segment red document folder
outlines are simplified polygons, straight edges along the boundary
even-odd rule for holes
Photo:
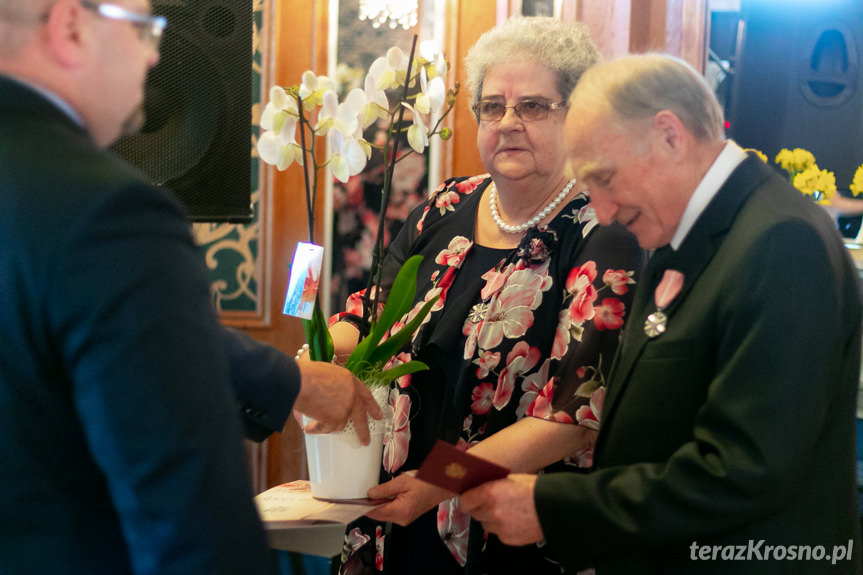
[[[458,494],[462,493],[485,482],[506,477],[510,473],[507,468],[465,452],[446,442],[438,440],[416,474],[417,478]]]

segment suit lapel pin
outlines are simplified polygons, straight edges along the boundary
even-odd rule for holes
[[[664,274],[654,293],[654,299],[657,306],[656,312],[649,314],[644,324],[644,332],[651,339],[655,338],[664,333],[667,327],[668,318],[664,311],[679,293],[683,285],[684,273],[675,270],[667,269]]]

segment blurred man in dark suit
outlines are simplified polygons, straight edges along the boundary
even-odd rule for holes
[[[350,418],[367,438],[366,415],[380,413],[367,389],[344,368],[322,363],[296,363],[276,350],[220,326],[210,305],[204,268],[180,204],[103,148],[139,124],[145,74],[158,61],[158,43],[166,21],[151,15],[148,0],[117,0],[108,4],[82,0],[0,0],[0,337],[0,573],[161,574],[263,574],[274,569],[255,509],[243,451],[240,415],[251,438],[259,439],[282,428],[292,406],[317,419],[319,432],[342,427]]]

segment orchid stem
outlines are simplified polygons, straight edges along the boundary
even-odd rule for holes
[[[314,215],[315,197],[310,190],[310,186],[308,170],[308,162],[306,159],[307,152],[305,138],[305,124],[307,124],[304,112],[302,96],[296,95],[298,105],[301,147],[302,147],[303,171],[307,211],[307,215],[309,232],[309,239],[310,243],[314,243]],[[314,162],[314,152],[312,149],[311,157]],[[315,183],[315,190],[317,185],[317,180]],[[315,170],[316,175],[317,177],[317,170]]]
[[[379,222],[370,275],[364,298],[364,319],[368,320],[369,329],[375,324],[377,319],[377,310],[381,292],[380,285],[382,274],[383,243],[386,219],[386,212],[391,192],[391,184],[395,165],[398,159],[399,138],[398,130],[402,125],[405,107],[399,105],[398,119],[394,126],[392,122],[388,128],[387,144],[392,140],[392,150],[387,150],[385,145],[385,157],[388,162],[384,175]],[[406,73],[406,79],[403,91],[402,101],[408,101],[410,81],[418,36],[414,33]],[[377,286],[373,304],[371,302],[371,296],[372,286]]]
[[[305,117],[302,98],[297,94],[300,134],[303,163],[303,173],[310,243],[314,243],[314,211],[318,181],[316,159],[314,152],[314,137],[311,150],[306,150],[305,127],[308,123]],[[313,360],[330,361],[327,341],[329,336],[327,331],[326,324],[321,311],[319,294],[316,292],[312,319],[303,321],[307,342],[310,347],[310,355]],[[314,193],[311,191],[309,179],[307,153],[309,154],[315,168],[315,172],[313,185]]]

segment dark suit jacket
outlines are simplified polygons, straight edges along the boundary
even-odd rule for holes
[[[598,573],[858,573],[860,562],[859,519],[857,515],[855,469],[855,403],[861,352],[861,307],[858,274],[830,217],[754,156],[739,165],[697,221],[678,251],[659,249],[645,272],[610,376],[595,457],[596,471],[588,475],[540,475],[535,492],[536,507],[550,548],[570,570],[596,565]],[[654,290],[666,267],[686,274],[683,289],[667,309],[667,332],[649,340],[643,329],[646,316],[655,310]],[[851,542],[854,557],[836,562],[790,560],[795,545],[793,556],[821,555],[815,547],[823,544],[827,555]],[[704,560],[699,547],[718,546],[717,559]],[[730,545],[736,558],[742,545],[750,561],[727,560]],[[766,546],[783,546],[779,562],[771,549],[765,558]]]
[[[242,337],[222,330],[211,308],[203,263],[178,203],[121,161],[96,148],[86,133],[53,105],[21,84],[0,78],[0,354],[0,573],[112,574],[116,573],[203,574],[270,573],[269,553],[253,503],[235,396],[229,384],[229,371],[242,372],[240,364],[229,365],[229,352],[242,342]],[[269,416],[253,404],[261,397],[245,401],[258,425]]]
[[[257,341],[239,331],[225,327],[221,331],[225,356],[230,368],[230,380],[240,413],[246,438],[260,442],[275,432],[280,432],[285,426],[300,388],[301,376],[296,362],[275,348]]]

